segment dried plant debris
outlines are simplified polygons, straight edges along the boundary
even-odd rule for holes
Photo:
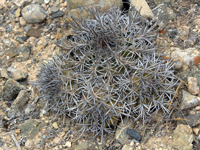
[[[52,60],[46,60],[41,64],[40,72],[38,75],[38,80],[33,83],[39,86],[39,92],[42,93],[43,100],[46,104],[46,109],[50,111],[56,112],[56,117],[63,116],[69,116],[78,123],[76,124],[82,126],[81,133],[92,132],[95,136],[100,135],[102,140],[104,139],[104,133],[114,133],[118,120],[122,120],[123,116],[136,120],[140,119],[144,121],[147,116],[156,114],[160,109],[165,113],[169,113],[169,106],[175,94],[175,87],[178,81],[177,77],[174,75],[173,64],[170,60],[164,60],[161,54],[157,54],[155,44],[157,32],[157,23],[153,20],[148,20],[144,18],[133,8],[127,13],[123,13],[117,7],[113,7],[107,12],[102,12],[100,8],[87,9],[91,17],[84,20],[73,17],[67,19],[74,32],[73,37],[59,44],[64,49],[64,53],[56,58],[54,55]]]

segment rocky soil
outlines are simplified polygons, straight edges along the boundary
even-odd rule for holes
[[[80,138],[80,133],[77,128],[74,121],[70,121],[70,118],[56,118],[55,115],[45,110],[45,105],[37,92],[37,87],[33,87],[31,81],[36,81],[40,63],[47,59],[52,59],[52,55],[55,56],[62,53],[62,49],[55,44],[59,42],[71,34],[71,29],[66,19],[71,15],[87,17],[87,13],[82,9],[87,6],[100,5],[106,10],[116,2],[122,2],[107,0],[104,4],[102,0],[87,1],[75,0],[0,0],[0,94],[0,150],[33,149],[74,150],[103,150],[131,150],[136,149],[151,150],[172,150],[179,149],[181,150],[200,149],[200,92],[199,92],[200,78],[200,2],[196,0],[132,0],[132,7],[141,8],[141,14],[145,17],[151,16],[157,18],[160,28],[156,42],[161,51],[165,53],[165,59],[172,58],[175,64],[176,75],[181,78],[176,90],[177,96],[171,105],[171,110],[170,114],[164,114],[160,113],[146,122],[145,127],[140,121],[134,122],[125,119],[123,125],[120,123],[115,134],[107,136],[105,143],[101,143],[99,136],[95,140],[90,138],[90,132]]]

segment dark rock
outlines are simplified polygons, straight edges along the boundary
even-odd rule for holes
[[[6,101],[13,101],[17,96],[21,90],[25,90],[26,88],[19,83],[12,79],[8,79],[2,91],[3,100]]]
[[[28,98],[29,96],[27,91],[25,90],[21,90],[18,95],[17,97],[13,102],[10,109],[8,111],[7,115],[10,119],[10,117],[15,117],[15,116],[19,117],[21,115],[21,111],[24,107],[28,100]]]
[[[32,27],[30,25],[26,25],[24,28],[24,31],[27,32],[28,32],[28,30]]]
[[[31,46],[21,45],[23,46],[17,47],[17,48],[16,52],[17,50],[20,54],[20,58],[19,56],[16,60],[19,62],[25,61],[29,59],[31,51]]]
[[[167,6],[167,5],[163,3],[159,5],[152,10],[153,14],[158,17],[159,22],[161,22],[165,24],[165,25],[170,21],[168,20],[172,20],[176,18],[176,15],[173,11],[173,10],[168,7]]]
[[[190,125],[188,126],[192,127],[196,126],[200,124],[200,119],[199,121],[200,115],[200,113],[194,109],[195,110],[189,111],[190,110],[182,111],[178,111],[176,112],[174,117],[172,118],[176,121],[177,121],[178,124]]]
[[[62,17],[64,15],[64,11],[59,11],[55,13],[51,16],[54,18]]]
[[[13,57],[14,57],[20,53],[16,50],[16,47],[11,47],[10,49],[5,52],[5,56],[8,56],[9,58],[9,59]]]
[[[179,76],[186,84],[187,82],[187,78],[190,77],[195,77],[197,79],[198,83],[199,86],[200,84],[200,70],[196,70],[194,71],[189,71],[178,73],[177,76]]]
[[[13,31],[11,27],[7,27],[6,30],[6,32],[12,32]]]
[[[39,38],[42,32],[42,30],[33,28],[31,28],[33,27],[29,28],[27,32],[27,36],[31,36],[34,37]]]
[[[142,137],[140,133],[133,129],[127,129],[126,133],[127,131],[127,135],[128,134],[137,141],[139,141],[137,142],[141,141]]]
[[[26,36],[24,37],[17,37],[16,40],[17,41],[22,44],[27,41],[27,40],[29,37],[30,36]]]
[[[18,95],[16,99],[13,101],[12,106],[13,107],[15,107],[21,110],[22,109],[23,109],[29,98],[28,99],[29,96],[27,91],[25,90],[21,90]]]

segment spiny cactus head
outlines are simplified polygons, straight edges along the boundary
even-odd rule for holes
[[[40,92],[42,92],[44,101],[46,101],[48,110],[54,111],[58,115],[65,115],[70,117],[83,127],[82,132],[88,131],[93,133],[94,136],[101,135],[103,141],[104,133],[113,133],[118,121],[122,120],[123,116],[136,120],[140,119],[145,120],[146,116],[151,115],[161,109],[168,114],[168,102],[171,102],[173,96],[175,96],[174,87],[178,81],[173,71],[173,63],[169,60],[163,60],[161,56],[157,54],[156,47],[154,42],[156,38],[156,29],[157,24],[153,21],[145,19],[135,10],[125,14],[115,7],[113,7],[107,12],[103,12],[98,8],[86,9],[91,15],[90,19],[82,20],[74,17],[70,20],[70,24],[74,32],[74,40],[67,41],[66,44],[58,45],[64,47],[65,51],[62,55],[53,58],[49,63],[41,65],[41,67],[36,84],[40,87]],[[52,91],[56,88],[56,92]]]

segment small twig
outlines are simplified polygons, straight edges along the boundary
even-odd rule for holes
[[[18,150],[21,150],[20,146],[17,141],[14,135],[15,134],[11,134],[13,140],[15,144],[16,145]]]

